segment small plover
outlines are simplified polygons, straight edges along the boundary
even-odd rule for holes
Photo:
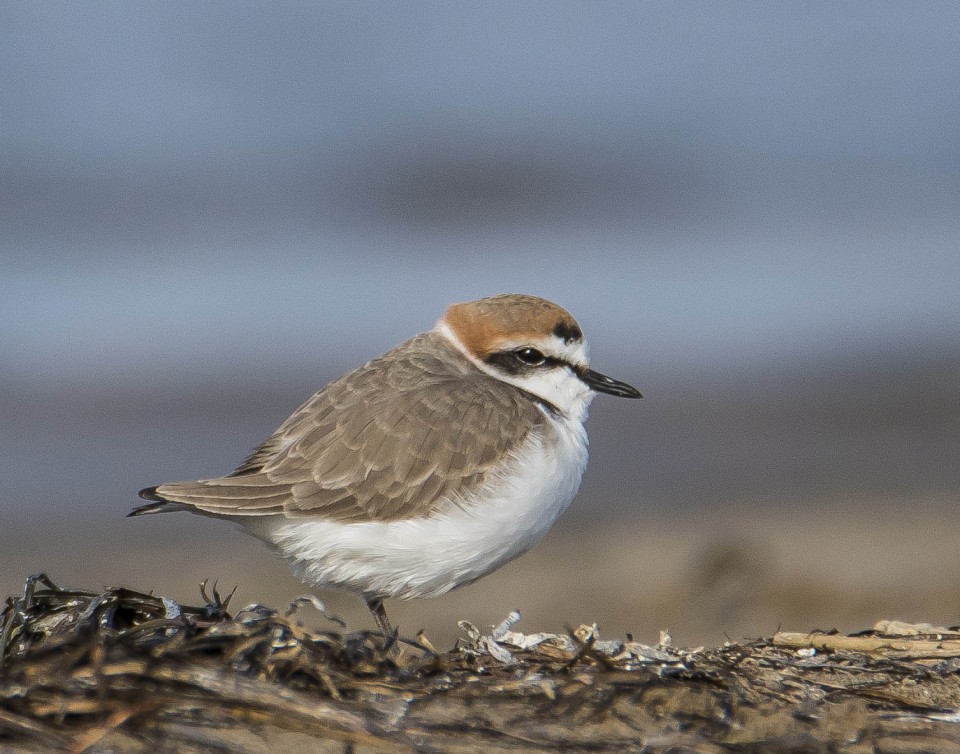
[[[146,503],[128,515],[183,511],[230,520],[277,549],[289,562],[299,577],[314,587],[340,587],[362,595],[384,634],[393,633],[382,600],[436,596],[481,578],[535,546],[570,503],[578,489],[587,460],[587,438],[583,424],[595,393],[640,399],[637,389],[590,369],[582,328],[566,310],[548,300],[526,295],[508,294],[450,306],[436,326],[328,384],[299,408],[231,474],[206,480],[166,483],[139,491]]]

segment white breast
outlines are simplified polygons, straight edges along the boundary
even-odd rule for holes
[[[582,423],[574,418],[550,418],[551,428],[541,437],[532,437],[490,482],[469,498],[451,501],[447,511],[427,518],[385,522],[353,523],[272,518],[240,521],[253,533],[277,547],[304,580],[318,587],[337,586],[370,596],[407,598],[436,596],[480,578],[533,547],[568,506],[578,490],[587,459],[587,437]]]

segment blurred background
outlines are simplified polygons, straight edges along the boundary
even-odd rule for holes
[[[280,605],[306,590],[265,547],[224,523],[183,515],[125,519],[143,485],[227,473],[310,394],[333,378],[433,324],[448,303],[504,292],[528,292],[553,299],[577,315],[591,342],[594,366],[643,389],[640,403],[600,397],[591,408],[591,463],[578,499],[540,547],[491,577],[440,599],[387,605],[406,634],[424,627],[437,644],[453,641],[458,617],[486,627],[519,607],[528,632],[597,621],[603,633],[654,642],[661,627],[686,644],[813,628],[861,629],[880,617],[960,623],[960,203],[960,6],[950,3],[853,3],[816,9],[788,3],[249,3],[2,3],[0,53],[0,596],[18,593],[27,574],[43,570],[64,587],[124,585],[194,602],[203,577],[237,590],[236,602]],[[373,625],[358,599],[326,592],[323,597],[355,626]]]

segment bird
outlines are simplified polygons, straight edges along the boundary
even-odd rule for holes
[[[180,511],[231,521],[280,552],[300,579],[314,588],[340,588],[361,595],[383,635],[395,635],[383,600],[435,597],[479,579],[533,548],[577,494],[587,461],[587,437],[584,425],[591,401],[598,393],[641,399],[638,389],[591,369],[583,330],[569,312],[549,300],[527,294],[503,294],[449,306],[435,326],[337,379],[311,396],[231,474],[202,480],[167,483],[141,489],[139,497],[150,502],[131,511],[128,516]]]

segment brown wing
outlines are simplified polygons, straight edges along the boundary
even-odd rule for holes
[[[503,454],[516,451],[527,436],[516,427],[542,428],[544,416],[530,396],[479,372],[437,334],[427,332],[327,386],[296,411],[233,475],[216,479],[160,485],[155,492],[161,497],[208,513],[233,516],[284,514],[290,517],[315,517],[340,521],[391,520],[431,514],[444,501],[461,496],[481,482]]]

